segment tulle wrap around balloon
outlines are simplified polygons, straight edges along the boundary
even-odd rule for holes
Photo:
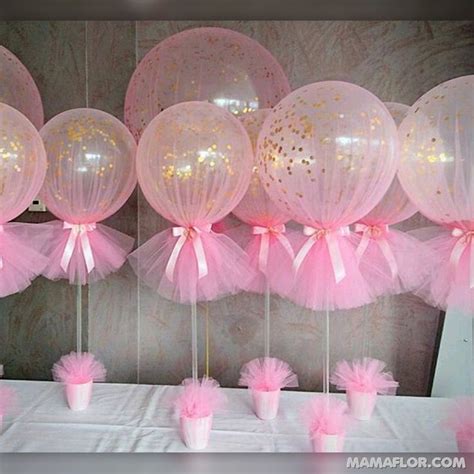
[[[172,105],[188,101],[208,101],[236,115],[241,115],[257,109],[272,107],[291,91],[286,75],[274,57],[256,41],[235,31],[221,28],[207,27],[187,30],[174,35],[161,42],[146,55],[135,70],[128,87],[125,103],[125,122],[138,140],[145,128],[157,114]]]
[[[407,233],[394,229],[392,226],[409,218],[415,214],[417,210],[408,198],[396,177],[381,202],[367,215],[354,225],[354,229],[359,237],[358,247],[356,252],[360,262],[360,270],[374,292],[378,295],[397,294],[411,291],[420,287],[430,273],[434,256],[425,244]],[[386,103],[387,106],[398,126],[409,109],[406,105],[394,103]]]
[[[400,127],[401,152],[402,156],[399,175],[401,183],[410,198],[423,214],[441,226],[431,232],[432,238],[426,242],[435,254],[434,265],[430,276],[417,293],[429,303],[444,309],[450,308],[474,317],[474,133],[474,76],[465,76],[440,84],[420,98],[412,107]]]
[[[44,121],[43,106],[39,91],[31,75],[27,69],[14,54],[4,47],[0,45],[0,103],[7,104],[19,111],[27,117],[37,129],[42,128]]]
[[[47,123],[41,131],[48,157],[48,169],[42,193],[42,197],[49,210],[61,220],[48,223],[50,234],[48,245],[49,263],[43,273],[49,279],[68,279],[70,283],[85,284],[102,279],[122,266],[133,246],[134,239],[99,222],[109,217],[121,208],[131,194],[136,184],[135,158],[136,144],[131,134],[121,122],[109,114],[95,109],[74,109],[59,114]]]
[[[260,176],[271,198],[295,220],[304,226],[304,232],[293,243],[296,255],[294,263],[295,283],[289,297],[297,303],[315,310],[353,308],[370,302],[376,297],[360,272],[356,255],[357,239],[349,230],[349,225],[361,219],[381,200],[394,178],[398,164],[397,135],[395,123],[383,103],[369,92],[355,85],[342,82],[330,81],[308,85],[293,92],[276,106],[264,123],[258,142]]]
[[[275,205],[265,190],[261,182],[255,156],[255,160],[249,187],[245,195],[233,212],[243,223],[224,232],[245,249],[249,257],[249,262],[256,275],[250,282],[244,290],[262,293],[268,288],[273,292],[284,296],[291,287],[293,282],[293,266],[294,252],[288,236],[293,230],[288,229],[285,224],[290,220],[290,216]],[[255,152],[259,132],[264,121],[270,113],[270,109],[263,109],[243,115],[241,121],[248,134]]]
[[[156,235],[129,256],[129,261],[141,280],[167,298],[182,303],[191,303],[203,300],[211,300],[221,296],[239,291],[252,276],[245,252],[226,235],[212,231],[212,224],[219,221],[233,209],[243,196],[248,186],[252,164],[251,144],[243,126],[228,112],[211,104],[200,102],[187,102],[170,107],[156,117],[145,130],[138,147],[137,166],[138,179],[143,193],[152,207],[175,226]]]
[[[31,122],[17,110],[5,104],[0,103],[0,297],[20,292],[30,285],[31,281],[42,272],[48,261],[43,254],[44,242],[40,237],[44,227],[40,225],[8,222],[22,213],[37,195],[42,185],[46,171],[46,156],[41,137]]]

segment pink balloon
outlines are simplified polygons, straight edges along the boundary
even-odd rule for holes
[[[211,226],[230,212],[242,198],[249,184],[252,164],[252,151],[250,141],[241,123],[228,112],[214,105],[203,102],[191,102],[178,104],[167,109],[156,117],[146,129],[139,144],[137,159],[137,171],[139,183],[146,198],[153,208],[167,219],[179,225],[157,235],[131,254],[130,261],[140,278],[165,297],[184,303],[213,299],[224,294],[236,292],[249,276],[244,252],[226,236],[212,231]]]
[[[6,104],[0,103],[0,225],[13,219],[23,212],[37,195],[43,183],[46,171],[46,155],[41,137],[33,125],[22,113]]]
[[[165,218],[182,226],[195,226],[211,224],[221,219],[230,212],[242,198],[249,184],[253,157],[251,144],[243,126],[230,113],[211,104],[200,102],[187,102],[171,107],[160,114],[151,122],[139,143],[137,159],[137,168],[138,180],[146,198],[153,208]]]
[[[474,74],[454,79],[438,85],[417,100],[400,126],[401,155],[400,182],[410,198],[425,216],[444,227],[438,230],[437,235],[427,243],[435,253],[436,266],[431,274],[431,278],[419,292],[430,303],[444,309],[449,308],[474,316],[474,133]]]
[[[207,27],[192,29],[176,34],[159,43],[142,60],[132,76],[127,92],[125,103],[125,122],[138,140],[144,129],[157,114],[172,105],[188,101],[208,101],[238,116],[257,109],[271,107],[290,92],[288,80],[280,65],[270,53],[256,41],[244,35],[228,29]]]
[[[355,225],[355,230],[359,236],[359,241],[356,253],[360,261],[360,270],[374,292],[378,295],[397,294],[411,291],[419,287],[429,275],[432,267],[432,254],[424,244],[410,235],[390,227],[407,219],[416,213],[417,209],[411,202],[401,186],[396,176],[389,189],[379,204]],[[385,103],[396,123],[400,124],[409,109],[406,105],[395,103]]]
[[[283,211],[274,204],[261,182],[258,170],[257,161],[255,157],[253,170],[249,186],[247,191],[243,198],[233,211],[234,215],[247,224],[255,226],[272,226],[287,223],[290,219],[289,214]],[[264,122],[270,113],[272,109],[263,109],[244,115],[240,119],[250,138],[254,152],[255,152],[258,136]]]
[[[30,285],[31,281],[42,271],[48,260],[40,253],[41,245],[36,234],[40,226],[29,224],[8,222],[23,212],[37,195],[43,182],[46,171],[46,156],[41,137],[31,122],[17,110],[0,102],[0,298],[21,291]]]
[[[287,235],[293,231],[286,228],[285,224],[290,220],[290,216],[274,204],[261,182],[258,171],[257,160],[254,156],[254,165],[249,187],[245,195],[233,212],[244,224],[227,230],[226,234],[241,245],[249,256],[250,265],[256,272],[255,278],[246,286],[245,290],[261,293],[265,291],[267,282],[271,291],[283,295],[291,284],[288,278],[292,273],[292,267],[294,252]],[[262,109],[242,115],[240,119],[248,134],[255,152],[258,136],[264,121],[270,113],[272,109]]]
[[[474,161],[474,113],[474,75],[454,79],[441,84],[432,89],[415,102],[400,127],[401,152],[402,156],[399,175],[402,185],[412,201],[428,218],[440,224],[474,226],[474,175],[473,171]]]
[[[133,245],[133,239],[115,230],[96,223],[109,217],[122,207],[131,194],[136,184],[135,160],[136,144],[128,129],[118,120],[110,114],[95,109],[74,109],[62,113],[50,120],[41,130],[48,157],[48,169],[42,193],[42,197],[49,210],[64,222],[53,221],[55,236],[52,240],[51,262],[44,274],[50,279],[69,278],[69,282],[83,284],[103,278],[111,272],[117,270],[124,262]]]
[[[314,309],[329,309],[354,307],[371,302],[372,295],[360,273],[347,226],[365,216],[381,199],[389,187],[396,173],[398,162],[396,126],[389,112],[382,102],[367,90],[349,83],[330,81],[307,85],[293,92],[279,103],[265,122],[260,135],[258,145],[259,166],[262,179],[271,198],[297,221],[305,226],[306,237],[295,260],[296,276],[295,286],[291,296],[296,302]]]
[[[43,107],[39,91],[30,73],[26,68],[14,54],[4,47],[0,45],[0,102],[10,105],[24,114],[33,124],[38,129],[42,127],[44,120]]]

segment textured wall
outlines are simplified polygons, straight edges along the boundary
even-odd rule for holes
[[[231,28],[255,38],[274,54],[288,74],[293,88],[318,80],[335,79],[350,81],[367,88],[384,100],[409,104],[436,84],[457,76],[474,73],[474,24],[470,22],[211,22],[206,24]],[[19,56],[31,72],[42,94],[47,119],[64,110],[86,105],[86,44],[87,52],[89,106],[107,111],[121,118],[125,91],[136,62],[159,41],[176,32],[205,24],[192,22],[88,22],[87,29],[84,22],[0,22],[0,42]],[[84,343],[106,362],[111,382],[178,383],[190,372],[190,310],[162,299],[150,290],[140,285],[128,265],[115,275],[90,287],[84,294]],[[382,299],[368,307],[331,314],[331,361],[368,354],[385,360],[401,384],[400,393],[422,395],[427,393],[439,313],[410,294]],[[63,282],[51,282],[39,277],[24,293],[0,300],[0,362],[4,362],[7,378],[48,379],[51,365],[61,354],[75,347],[75,288]],[[263,346],[263,299],[257,295],[242,294],[198,307],[202,328],[208,311],[210,326],[210,372],[225,385],[234,386],[242,363],[261,354]],[[272,352],[290,363],[299,374],[302,388],[309,390],[320,388],[324,337],[324,315],[305,310],[277,297],[272,297]],[[151,210],[138,191],[108,223],[143,242],[169,224]],[[30,221],[48,220],[51,216],[25,213],[20,219]],[[404,224],[406,228],[415,228],[426,223],[419,215]],[[200,348],[204,346],[202,330]]]

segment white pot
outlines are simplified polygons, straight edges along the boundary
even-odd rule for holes
[[[68,404],[71,410],[76,411],[80,411],[85,410],[88,406],[90,402],[92,394],[93,380],[85,383],[79,384],[66,384],[66,396]]]
[[[251,390],[252,394],[253,406],[255,413],[257,417],[263,420],[269,420],[273,419],[277,416],[279,405],[280,393],[280,389],[272,391],[265,391]]]
[[[343,452],[344,443],[345,439],[345,433],[341,434],[316,434],[312,439],[313,452],[329,453],[332,452]]]
[[[370,419],[372,415],[376,402],[377,396],[377,392],[369,392],[347,391],[346,395],[351,415],[355,418],[359,420],[366,421]]]
[[[196,418],[180,417],[180,426],[181,436],[183,441],[187,447],[193,450],[201,450],[207,447],[209,440],[213,417],[212,414],[206,417]]]

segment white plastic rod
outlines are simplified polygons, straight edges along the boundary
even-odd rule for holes
[[[81,354],[82,350],[82,285],[77,283],[76,288],[76,352]]]

